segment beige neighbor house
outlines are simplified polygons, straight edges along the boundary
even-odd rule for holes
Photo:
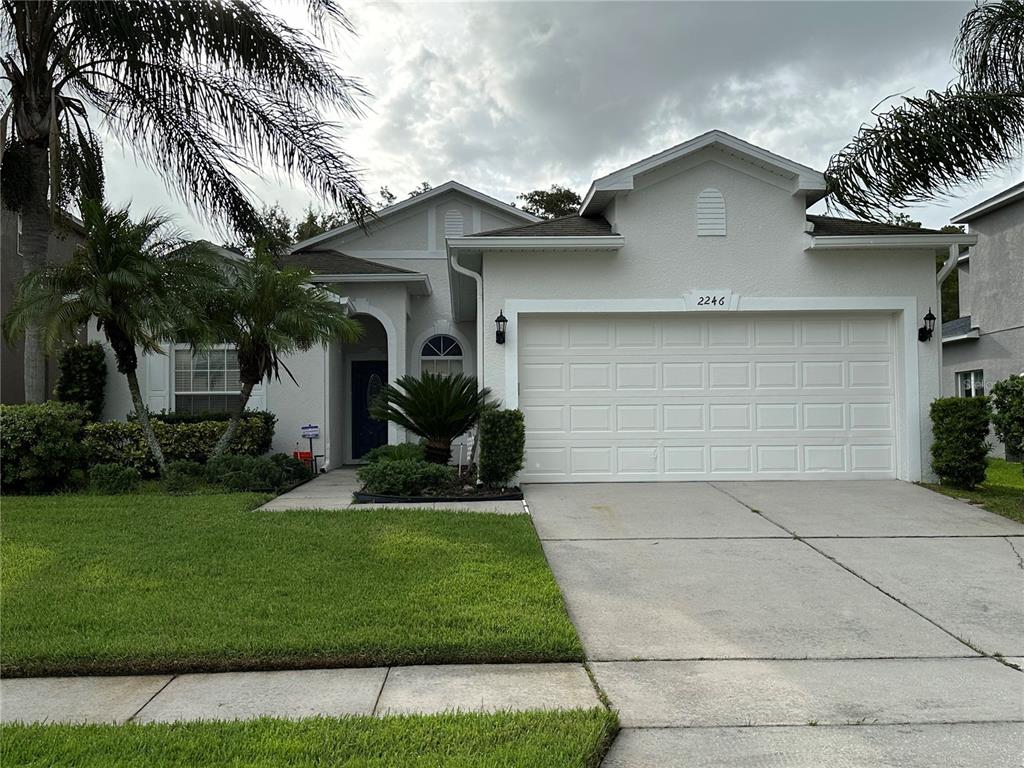
[[[287,360],[300,386],[287,379],[262,386],[253,404],[278,414],[275,450],[295,450],[304,424],[319,426],[317,449],[330,469],[357,460],[370,446],[405,439],[396,428],[370,421],[365,406],[381,385],[406,373],[463,371],[476,374],[506,406],[523,409],[527,426],[526,464],[519,479],[530,482],[786,479],[923,478],[930,444],[928,405],[940,392],[940,339],[919,331],[930,308],[938,309],[935,253],[957,257],[975,238],[807,214],[807,209],[826,195],[822,173],[716,130],[593,181],[578,214],[545,222],[453,181],[383,210],[367,232],[348,225],[294,246],[291,261],[310,267],[367,328],[359,344],[327,346]],[[169,354],[145,357],[143,379],[151,409],[200,410],[229,406],[238,389],[231,350],[197,357],[170,344]],[[127,392],[115,389],[108,398],[107,417],[120,418],[128,407]],[[503,338],[495,322],[501,317],[508,323]]]
[[[953,218],[954,224],[968,224],[970,233],[978,239],[958,261],[960,319],[945,323],[942,328],[942,389],[945,396],[972,396],[986,394],[993,384],[1014,374],[1024,374],[1024,182],[1011,187]],[[1004,456],[1004,447],[993,438],[996,453]]]

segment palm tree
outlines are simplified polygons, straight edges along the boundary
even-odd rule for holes
[[[487,388],[478,389],[476,378],[462,374],[442,375],[424,373],[421,378],[407,375],[388,385],[371,408],[371,414],[374,418],[393,422],[425,440],[427,460],[444,465],[450,461],[452,442],[473,427],[478,421],[482,410],[487,406],[491,390]]]
[[[826,175],[828,188],[836,201],[857,215],[879,221],[890,221],[898,208],[944,196],[961,183],[982,180],[993,171],[1020,156],[1024,148],[1024,0],[1007,0],[976,5],[964,18],[953,52],[960,74],[959,80],[941,93],[931,90],[922,98],[904,98],[903,103],[878,117],[877,125],[862,127],[852,142],[831,159]]]
[[[296,173],[317,193],[362,222],[370,207],[349,157],[340,147],[338,126],[323,116],[326,109],[357,115],[365,92],[359,82],[343,77],[317,39],[334,29],[352,29],[334,0],[308,0],[314,34],[306,33],[265,10],[257,0],[106,0],[100,3],[71,0],[1,0],[0,33],[6,44],[0,62],[7,85],[6,108],[0,108],[0,189],[6,206],[21,214],[23,273],[45,266],[55,207],[78,193],[100,199],[102,187],[102,159],[86,108],[93,107],[121,140],[183,194],[193,208],[244,234],[260,233],[259,213],[239,177],[239,171],[257,169],[268,159],[287,173]],[[26,328],[25,392],[28,401],[44,400],[44,365],[35,329]]]
[[[126,377],[135,412],[148,445],[162,472],[166,463],[143,401],[137,374],[139,351],[162,354],[161,341],[172,337],[174,326],[203,307],[217,286],[217,273],[202,245],[185,243],[169,226],[168,217],[150,213],[136,223],[131,220],[127,209],[113,210],[96,201],[86,199],[81,204],[86,237],[66,264],[34,270],[20,282],[13,306],[3,324],[4,334],[9,341],[29,327],[38,327],[43,348],[54,352],[69,336],[95,318],[97,330],[102,331],[114,353],[118,371]]]
[[[213,451],[214,456],[225,451],[233,438],[254,387],[264,380],[279,379],[281,368],[296,381],[281,358],[335,340],[351,342],[361,337],[362,329],[358,322],[348,316],[337,295],[311,282],[312,272],[295,267],[279,268],[275,255],[264,243],[257,243],[252,256],[223,262],[220,290],[213,297],[201,327],[183,333],[197,348],[212,343],[229,343],[237,349],[241,390],[239,404]]]

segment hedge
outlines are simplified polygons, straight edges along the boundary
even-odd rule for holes
[[[991,388],[991,403],[993,407],[992,422],[995,434],[1005,446],[1007,458],[1019,460],[1024,454],[1024,375],[1012,375],[1008,378],[998,382]]]
[[[399,459],[379,461],[360,467],[357,474],[367,492],[382,495],[419,496],[451,489],[459,479],[456,468],[450,465],[437,464],[420,459]]]
[[[50,401],[42,404],[0,405],[0,487],[4,493],[42,493],[84,483],[84,467],[87,457],[83,444],[84,426],[89,414],[78,405]]]
[[[493,409],[482,412],[479,425],[480,452],[478,466],[478,478],[486,487],[507,487],[522,468],[524,463],[525,431],[524,416],[520,410],[500,410]]]
[[[99,420],[103,411],[107,373],[106,357],[103,345],[97,342],[70,346],[62,352],[59,362],[59,376],[55,389],[56,398],[62,402],[80,405],[87,411],[93,420]]]
[[[135,468],[146,478],[158,475],[157,465],[146,444],[139,425],[136,421],[91,423],[85,427],[85,445],[90,463],[115,463]],[[169,423],[154,418],[153,427],[167,462],[183,460],[205,463],[226,425],[224,420],[189,423]],[[242,418],[235,436],[228,448],[229,453],[253,456],[261,456],[269,451],[272,443],[276,418],[273,414],[262,412],[249,412]]]
[[[990,446],[987,440],[991,411],[987,397],[951,397],[938,399],[932,402],[930,412],[933,427],[932,460],[932,468],[943,483],[960,488],[971,489],[984,481],[987,467],[987,454]]]

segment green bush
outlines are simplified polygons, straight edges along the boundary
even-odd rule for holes
[[[187,460],[176,460],[168,463],[161,479],[165,492],[176,495],[192,493],[198,489],[204,478],[204,466],[198,462]]]
[[[284,478],[284,482],[289,485],[300,483],[309,479],[312,475],[312,469],[303,461],[287,454],[283,453],[276,453],[269,456],[269,460],[277,466],[282,472]]]
[[[275,491],[284,484],[285,475],[282,469],[269,458],[241,455],[227,454],[210,459],[205,468],[205,479],[212,484],[218,484],[233,491]]]
[[[482,413],[479,424],[479,448],[478,475],[480,480],[485,486],[501,488],[509,486],[516,474],[523,468],[525,443],[525,424],[522,412],[518,410],[506,410],[488,409]]]
[[[4,493],[42,493],[64,488],[80,480],[86,457],[83,441],[84,427],[89,415],[79,406],[55,401],[41,404],[0,405],[0,487]]]
[[[89,471],[89,480],[91,489],[99,494],[114,495],[130,493],[138,489],[141,479],[141,475],[136,469],[118,464],[108,463],[102,463],[93,466]]]
[[[55,388],[56,398],[62,402],[80,405],[95,420],[100,418],[103,410],[107,371],[106,358],[103,345],[97,342],[87,344],[70,346],[62,352],[59,362],[59,377]]]
[[[359,479],[364,483],[365,492],[384,495],[415,496],[442,493],[455,487],[458,476],[456,469],[449,465],[438,464],[419,459],[399,459],[392,461],[380,461],[362,466],[358,472]]]
[[[93,463],[117,463],[135,468],[145,477],[155,477],[159,471],[136,421],[94,423],[86,426],[85,435],[86,448]],[[154,419],[153,427],[167,461],[186,460],[205,463],[225,427],[225,421],[213,421],[170,423]],[[262,412],[254,412],[245,415],[229,448],[230,453],[254,456],[260,456],[268,451],[273,439],[275,416]]]
[[[987,467],[986,457],[990,446],[987,440],[991,412],[988,397],[952,397],[934,400],[930,409],[933,430],[932,457],[932,468],[943,483],[960,488],[971,489],[984,481]]]
[[[380,461],[388,461],[408,459],[425,460],[426,456],[425,446],[419,443],[401,443],[393,445],[382,445],[367,452],[362,458],[369,463],[374,463]]]
[[[993,408],[992,423],[996,435],[1005,446],[1008,459],[1024,457],[1024,375],[1012,375],[1008,378],[998,382],[992,387],[990,397]]]

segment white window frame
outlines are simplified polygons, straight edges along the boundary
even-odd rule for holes
[[[450,362],[458,361],[460,365],[458,373],[465,373],[465,352],[463,342],[455,336],[449,333],[437,333],[431,335],[420,344],[419,351],[420,372],[421,374],[425,371],[424,364],[428,362],[432,363],[436,361],[442,360]],[[446,354],[442,346],[440,349],[441,355],[423,355],[424,348],[433,341],[439,338],[450,340],[459,350],[460,354],[456,355]],[[445,375],[451,375],[452,371],[448,371]],[[431,369],[430,373],[438,373]]]
[[[985,394],[984,377],[984,369],[973,369],[971,370],[957,372],[957,394],[961,397],[972,397],[981,396]],[[965,383],[967,386],[968,392],[965,392]]]
[[[171,380],[171,399],[170,410],[176,413],[178,406],[177,400],[179,395],[188,396],[241,396],[241,384],[237,390],[179,390],[177,386],[177,355],[182,354],[193,358],[193,350],[189,344],[174,344],[173,349],[174,359],[171,360],[170,372]],[[235,352],[236,348],[233,344],[217,344],[209,347],[207,351],[225,350],[231,352]]]

